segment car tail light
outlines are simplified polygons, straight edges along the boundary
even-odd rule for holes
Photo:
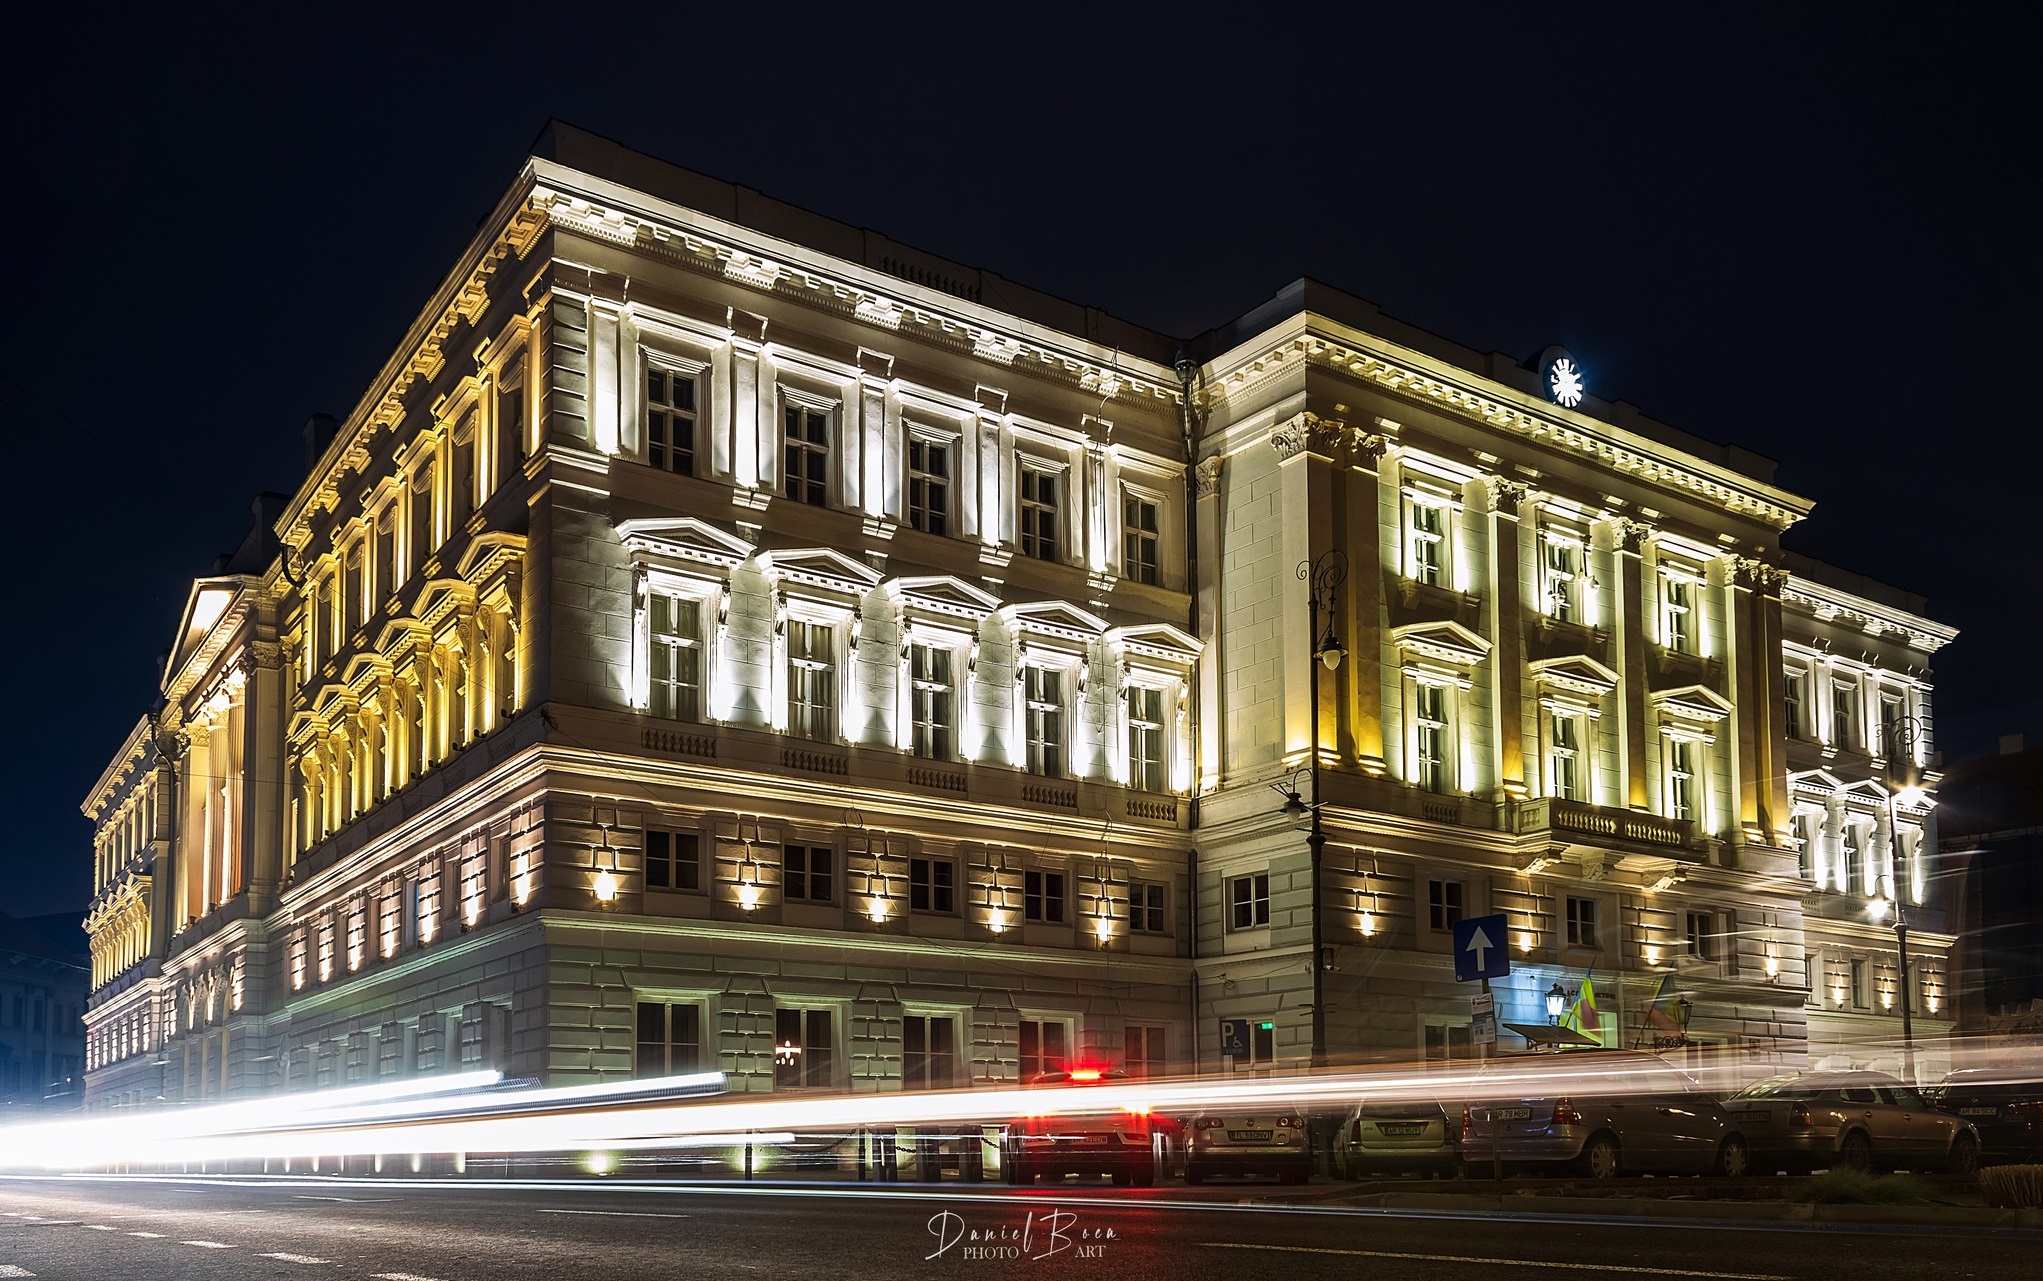
[[[1351,1125],[1351,1138],[1358,1143],[1362,1140],[1362,1122],[1358,1119]]]
[[[1788,1124],[1797,1127],[1809,1127],[1813,1124],[1810,1110],[1805,1104],[1795,1103],[1789,1108]]]
[[[1102,1071],[1098,1069],[1079,1068],[1070,1070],[1069,1079],[1076,1083],[1094,1083],[1100,1081],[1102,1077]]]
[[[1560,1098],[1555,1105],[1551,1123],[1556,1126],[1582,1124],[1581,1114],[1572,1105],[1568,1098]]]
[[[1147,1117],[1150,1112],[1150,1107],[1145,1104],[1133,1104],[1125,1106],[1123,1110],[1132,1116]]]

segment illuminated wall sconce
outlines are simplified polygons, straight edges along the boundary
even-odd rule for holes
[[[1659,966],[1661,954],[1658,944],[1649,943],[1644,946],[1644,958],[1648,966]]]
[[[1000,909],[995,909],[989,914],[988,925],[991,932],[997,935],[1003,933],[1008,927],[1007,913]]]
[[[1101,915],[1095,921],[1095,932],[1098,943],[1102,948],[1109,945],[1113,936],[1113,927],[1111,918],[1105,915]]]
[[[1362,869],[1358,860],[1355,870],[1355,875],[1361,883],[1356,890],[1357,928],[1364,939],[1374,938],[1379,929],[1377,894],[1373,887],[1376,870],[1374,861],[1370,870],[1366,872]]]
[[[869,920],[876,926],[884,924],[888,918],[888,909],[886,901],[882,898],[877,896],[871,899],[868,911]]]
[[[1518,934],[1518,948],[1521,954],[1530,954],[1535,948],[1535,936],[1530,930],[1523,930]]]
[[[606,868],[598,872],[593,883],[593,892],[598,902],[607,909],[615,902],[619,891],[619,879],[612,870]]]
[[[436,913],[432,911],[423,911],[418,924],[421,946],[432,943],[436,933]]]

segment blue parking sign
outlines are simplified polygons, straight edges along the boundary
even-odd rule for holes
[[[1221,1054],[1243,1059],[1250,1056],[1250,1019],[1221,1019],[1220,1026]]]
[[[1460,982],[1506,977],[1510,972],[1507,917],[1501,914],[1466,919],[1454,923],[1452,938],[1454,953],[1455,978]]]

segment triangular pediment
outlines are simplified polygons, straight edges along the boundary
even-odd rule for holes
[[[477,536],[464,552],[457,567],[457,573],[461,578],[474,583],[481,583],[507,563],[514,563],[522,558],[526,545],[525,535],[501,531],[488,531]]]
[[[1733,709],[1732,703],[1703,685],[1690,685],[1656,692],[1651,696],[1653,704],[1663,712],[1693,721],[1716,722],[1725,719]]]
[[[645,555],[710,564],[729,570],[749,558],[756,549],[744,539],[696,517],[661,517],[625,520],[617,526],[620,538],[628,550]]]
[[[1620,678],[1614,670],[1583,654],[1534,661],[1529,666],[1536,680],[1556,688],[1598,697],[1608,694],[1616,688]]]
[[[177,639],[164,671],[164,684],[167,689],[204,649],[215,654],[241,611],[245,593],[255,581],[242,575],[195,579],[177,630]]]
[[[1828,770],[1818,769],[1789,774],[1790,787],[1828,794],[1843,790],[1846,785],[1843,780]]]
[[[1393,630],[1392,639],[1397,646],[1424,657],[1461,666],[1473,666],[1485,661],[1492,647],[1489,641],[1465,626],[1449,620],[1410,624]]]
[[[1116,628],[1107,633],[1107,640],[1128,652],[1144,654],[1161,659],[1187,664],[1197,659],[1203,647],[1188,633],[1171,625],[1159,623]]]
[[[1868,779],[1855,781],[1842,787],[1841,792],[1846,798],[1876,801],[1884,805],[1890,794],[1888,789],[1875,780]]]
[[[867,565],[840,552],[827,548],[779,549],[759,556],[760,571],[772,582],[796,584],[833,591],[851,596],[862,596],[881,582],[880,574]]]
[[[428,627],[435,627],[459,607],[473,605],[475,600],[475,588],[463,579],[443,579],[431,581],[421,592],[411,611],[415,618]]]
[[[979,620],[999,608],[999,598],[955,576],[938,575],[895,578],[884,584],[887,594],[907,607]]]
[[[1105,620],[1064,601],[1043,601],[1008,606],[1000,612],[1003,619],[1016,630],[1083,640],[1096,638],[1107,630]]]

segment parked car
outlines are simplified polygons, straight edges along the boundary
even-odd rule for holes
[[[1400,1173],[1413,1170],[1437,1174],[1452,1174],[1457,1168],[1456,1136],[1444,1107],[1436,1103],[1394,1103],[1372,1104],[1366,1100],[1346,1113],[1333,1139],[1332,1158],[1335,1172],[1345,1179],[1359,1179],[1375,1173]]]
[[[1750,1152],[1742,1135],[1727,1123],[1725,1107],[1695,1081],[1654,1054],[1616,1050],[1583,1050],[1511,1056],[1487,1061],[1478,1072],[1477,1081],[1504,1076],[1552,1077],[1551,1089],[1530,1091],[1530,1097],[1476,1099],[1464,1106],[1458,1148],[1465,1167],[1481,1169],[1496,1157],[1511,1167],[1571,1168],[1594,1178],[1610,1178],[1623,1171],[1744,1175]]]
[[[1938,1108],[1973,1124],[1979,1135],[1982,1162],[2043,1162],[2043,1081],[2038,1081],[2038,1070],[2033,1069],[1962,1069],[1949,1073],[1934,1093]]]
[[[1068,1175],[1109,1175],[1116,1185],[1152,1186],[1155,1182],[1154,1127],[1146,1108],[1119,1107],[1088,1110],[1066,1098],[1046,1102],[1044,1112],[1012,1120],[1001,1129],[999,1148],[1004,1182],[1026,1186],[1041,1178],[1060,1179]],[[1128,1084],[1134,1080],[1118,1070],[1076,1068],[1038,1074],[1025,1083],[1025,1088],[1087,1087]]]
[[[1935,1167],[1967,1172],[1977,1167],[1980,1150],[1980,1133],[1965,1120],[1933,1108],[1914,1087],[1881,1072],[1849,1071],[1788,1073],[1765,1078],[1737,1092],[1727,1102],[1735,1124],[1753,1149],[1754,1168],[1802,1171],[1838,1166],[1924,1169]]]
[[[1304,1112],[1280,1107],[1271,1110],[1199,1114],[1185,1125],[1185,1183],[1196,1186],[1212,1176],[1229,1175],[1272,1174],[1288,1185],[1308,1182],[1312,1169],[1312,1156]]]

